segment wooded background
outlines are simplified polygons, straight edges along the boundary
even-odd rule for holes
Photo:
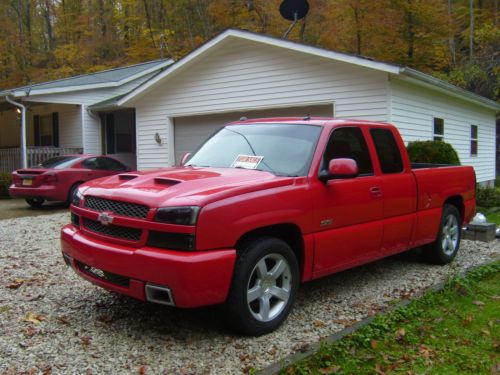
[[[160,58],[162,48],[164,57],[179,58],[230,26],[281,37],[291,23],[280,16],[278,9],[282,0],[0,0],[0,88],[7,88],[111,68]],[[500,32],[498,26],[498,0],[309,0],[310,11],[306,19],[300,22],[290,35],[289,39],[336,50],[409,66],[441,78],[495,100],[499,100],[499,60]]]

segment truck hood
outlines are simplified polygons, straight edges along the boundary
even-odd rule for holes
[[[150,171],[134,171],[90,181],[81,186],[81,190],[85,196],[95,196],[108,199],[119,200],[142,204],[152,207],[158,207],[180,205],[205,205],[211,202],[237,195],[294,184],[294,177],[280,177],[268,172],[254,170],[227,168],[176,167]]]

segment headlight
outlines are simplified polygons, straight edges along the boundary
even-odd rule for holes
[[[75,206],[79,207],[80,206],[80,202],[83,196],[80,192],[79,189],[76,189],[72,197],[71,203]]]
[[[200,208],[196,206],[182,206],[180,207],[166,207],[158,209],[155,217],[155,221],[163,223],[181,225],[196,225],[198,215]]]

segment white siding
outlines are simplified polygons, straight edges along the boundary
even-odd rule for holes
[[[340,118],[357,118],[384,121],[388,119],[388,91],[387,74],[362,67],[249,41],[231,40],[207,53],[201,62],[194,63],[166,79],[157,87],[133,103],[136,108],[138,169],[146,169],[173,164],[168,145],[173,134],[169,134],[169,118],[184,116],[254,110],[320,104],[335,103],[336,116]],[[154,135],[157,131],[165,141],[159,147],[154,140]]]
[[[80,114],[81,118],[83,137],[83,148],[84,153],[97,154],[102,154],[101,133],[101,125],[100,118],[96,115],[89,113],[86,106],[82,105]]]
[[[109,88],[94,89],[61,93],[56,94],[36,95],[24,98],[25,101],[51,103],[80,104],[91,105],[128,93],[147,80],[154,74],[152,73],[127,83],[121,86]]]
[[[496,136],[495,119],[495,112],[456,98],[391,77],[391,117],[390,122],[397,126],[406,142],[417,140],[433,140],[433,117],[444,118],[444,141],[451,144],[458,153],[462,164],[474,166],[478,182],[490,181],[495,179],[495,152],[496,148],[495,141]],[[470,125],[478,125],[478,156],[470,156]]]

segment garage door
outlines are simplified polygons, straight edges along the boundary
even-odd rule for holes
[[[174,119],[174,130],[175,156],[176,164],[178,164],[184,153],[194,151],[211,135],[227,123],[238,120],[244,116],[248,118],[277,117],[302,117],[308,114],[317,117],[333,117],[333,104],[327,105],[300,107],[285,108],[264,110],[218,114],[201,116],[180,117]]]

